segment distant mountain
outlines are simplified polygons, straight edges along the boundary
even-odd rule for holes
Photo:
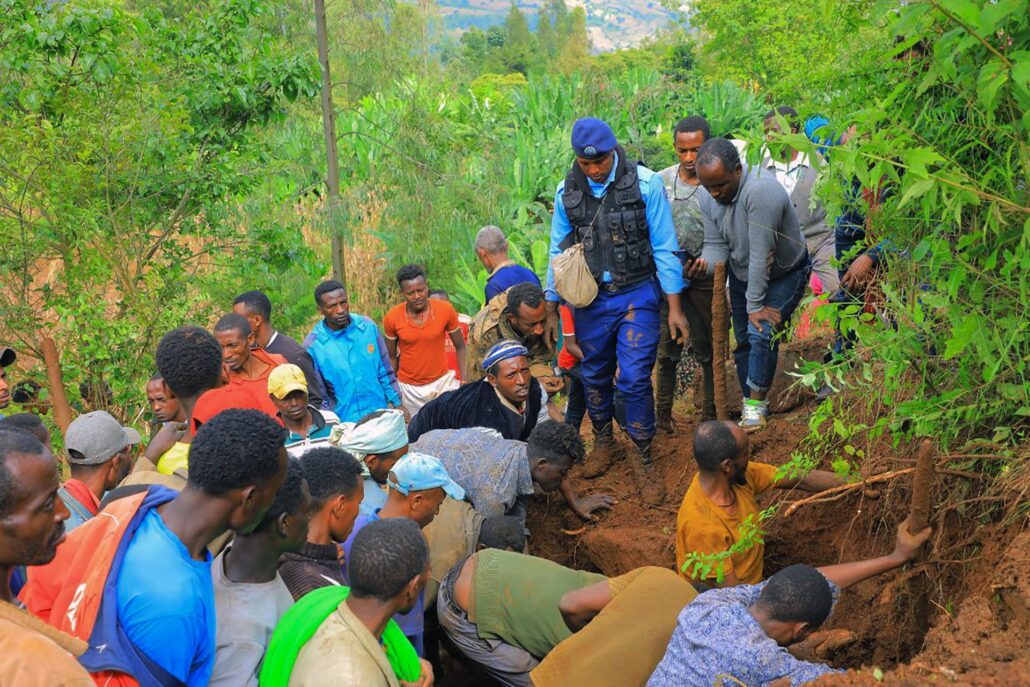
[[[588,31],[595,52],[604,52],[624,47],[634,46],[668,26],[674,16],[657,0],[565,0],[570,9],[575,6],[582,6],[586,9]],[[457,35],[474,26],[484,30],[492,25],[502,24],[511,4],[511,0],[436,0],[447,31]],[[540,0],[517,0],[517,4],[529,21],[531,27],[535,29],[537,11],[544,2]]]

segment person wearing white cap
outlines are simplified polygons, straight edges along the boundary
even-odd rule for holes
[[[430,524],[438,513],[446,496],[461,501],[465,496],[465,490],[451,479],[445,467],[437,458],[423,453],[411,452],[396,462],[389,474],[387,482],[389,488],[386,504],[376,512],[369,514],[361,514],[356,520],[351,534],[344,544],[344,560],[350,560],[350,551],[357,533],[368,524],[381,519],[403,517],[415,521],[421,529]],[[423,656],[424,594],[420,594],[417,605],[409,612],[394,617],[419,654]]]
[[[385,489],[389,473],[399,459],[408,452],[408,435],[403,411],[398,409],[385,409],[370,413],[355,423],[344,422],[335,427],[329,441],[357,458],[362,463],[364,495],[360,507],[361,513],[370,514],[386,506],[387,497]]]
[[[132,470],[132,447],[140,443],[141,437],[135,429],[123,426],[112,416],[104,411],[93,411],[79,416],[71,422],[65,434],[65,444],[71,476],[58,491],[58,495],[67,507],[71,515],[65,523],[65,529],[69,532],[97,514],[100,509],[100,501],[105,493],[119,484]]]

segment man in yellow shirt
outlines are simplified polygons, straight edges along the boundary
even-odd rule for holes
[[[740,526],[749,518],[752,525],[758,526],[759,509],[755,498],[772,487],[785,489],[798,488],[811,492],[818,492],[844,483],[835,473],[814,469],[802,478],[776,479],[777,466],[751,462],[748,436],[735,422],[709,421],[701,424],[696,431],[693,442],[693,450],[698,469],[682,501],[677,518],[676,547],[676,568],[681,576],[711,585],[726,586],[758,583],[762,577],[764,546],[760,541],[743,551],[735,551],[714,563],[708,571],[696,570],[693,564],[683,571],[685,559],[690,553],[717,554],[728,551],[740,538]],[[717,581],[721,567],[722,581]]]

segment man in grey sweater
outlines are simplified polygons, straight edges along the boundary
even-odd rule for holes
[[[736,149],[731,142],[723,138],[711,138],[700,149],[696,164],[697,174],[707,193],[700,201],[705,233],[702,261],[708,272],[714,272],[715,263],[727,261],[733,329],[737,343],[734,356],[741,388],[745,394],[741,424],[745,431],[755,431],[765,426],[768,410],[766,398],[775,374],[779,341],[775,334],[780,325],[789,321],[803,294],[811,272],[811,264],[796,212],[786,192],[773,176],[745,172]]]

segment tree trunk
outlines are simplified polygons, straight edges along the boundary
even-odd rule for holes
[[[340,198],[339,175],[339,166],[329,58],[325,6],[325,0],[313,0],[314,6],[317,40],[317,47],[322,77],[321,102],[327,163],[327,173],[326,177],[328,225],[331,233],[333,272],[334,278],[346,286],[345,247],[339,225],[339,204]]]

